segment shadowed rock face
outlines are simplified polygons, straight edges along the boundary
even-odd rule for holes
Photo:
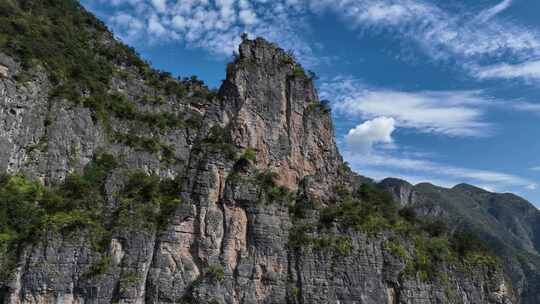
[[[336,147],[330,113],[320,102],[311,80],[288,54],[276,46],[261,39],[243,41],[238,58],[228,66],[226,79],[217,97],[204,98],[196,94],[198,89],[192,84],[187,94],[180,97],[148,84],[137,66],[115,63],[120,73],[114,75],[109,84],[109,92],[123,95],[136,111],[156,114],[171,113],[181,115],[186,121],[197,118],[203,123],[196,128],[186,123],[159,129],[124,114],[112,115],[106,126],[89,108],[65,98],[53,97],[50,93],[54,86],[43,69],[36,68],[31,79],[21,84],[15,77],[21,70],[16,59],[0,54],[0,64],[9,67],[10,74],[0,80],[0,170],[10,173],[23,173],[46,184],[60,183],[72,172],[80,172],[97,154],[105,152],[115,157],[121,165],[107,176],[104,186],[107,208],[102,212],[114,214],[119,207],[117,192],[126,182],[126,170],[139,170],[165,178],[176,177],[181,183],[181,202],[164,227],[147,229],[111,224],[111,238],[101,249],[93,245],[91,232],[86,229],[46,232],[42,239],[21,245],[16,268],[9,280],[0,283],[0,297],[4,303],[327,303],[515,303],[500,268],[484,265],[470,270],[443,265],[444,282],[424,280],[418,275],[401,276],[406,263],[389,252],[384,244],[393,234],[386,232],[370,235],[350,229],[343,231],[334,227],[324,233],[351,239],[343,253],[290,246],[291,233],[296,225],[290,206],[305,200],[311,204],[330,205],[338,182],[351,188],[360,178],[345,169]],[[118,140],[119,133],[160,141],[159,147],[168,146],[168,153],[156,149],[148,151],[126,140]],[[296,200],[268,194],[263,182],[266,171],[277,173],[277,184],[271,190],[285,191],[279,185],[296,194]],[[410,191],[395,190],[398,197],[411,201]],[[100,43],[113,46],[117,43],[107,34]],[[313,209],[305,221],[316,221],[319,212]],[[255,155],[246,159],[237,157],[251,148]],[[159,102],[148,104],[148,96],[154,96]]]

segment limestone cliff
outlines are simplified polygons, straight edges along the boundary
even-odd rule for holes
[[[462,303],[516,303],[499,262],[483,252],[455,251],[446,235],[431,236],[420,225],[401,216],[383,193],[362,181],[345,166],[337,150],[330,112],[319,100],[311,78],[289,53],[262,39],[242,41],[238,57],[227,68],[227,77],[216,95],[194,78],[179,80],[152,70],[104,30],[77,4],[67,0],[51,2],[85,22],[74,22],[88,40],[82,55],[93,52],[89,60],[99,60],[97,67],[57,67],[38,55],[28,64],[12,46],[22,40],[2,45],[0,59],[0,169],[10,175],[0,178],[0,198],[26,206],[27,217],[39,219],[31,223],[12,222],[19,209],[6,209],[13,217],[1,225],[0,298],[4,303]],[[48,11],[37,2],[31,2],[12,9],[21,18]],[[81,76],[86,69],[99,71],[107,77],[95,81]],[[27,233],[12,233],[13,227],[28,227]],[[34,6],[32,10],[21,10],[23,5]],[[54,13],[39,18],[56,18]]]

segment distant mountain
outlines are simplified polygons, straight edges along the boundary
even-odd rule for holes
[[[425,183],[414,186],[403,180],[390,178],[382,181],[380,185],[391,193],[396,201],[405,208],[410,208],[420,215],[435,218],[443,218],[451,225],[452,229],[462,229],[474,232],[478,236],[503,259],[506,272],[511,276],[514,287],[520,295],[524,304],[540,303],[540,211],[528,201],[513,194],[506,193],[502,194],[489,192],[467,184],[461,184],[449,189],[444,188]]]

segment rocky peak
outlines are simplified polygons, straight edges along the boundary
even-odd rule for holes
[[[234,62],[227,67],[227,77],[220,91],[225,123],[229,125],[234,143],[239,147],[255,149],[257,156],[257,166],[261,169],[269,169],[279,174],[281,184],[294,189],[305,176],[334,174],[341,161],[336,145],[330,112],[320,101],[312,79],[296,61],[293,55],[261,38],[253,40],[244,39],[239,48],[239,54]]]
[[[397,202],[402,206],[406,206],[412,203],[414,199],[414,188],[411,184],[406,181],[400,179],[392,178],[387,178],[381,181],[380,185],[392,195],[393,199]]]

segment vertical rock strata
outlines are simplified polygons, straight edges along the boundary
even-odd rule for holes
[[[105,151],[119,159],[124,168],[137,169],[163,177],[178,177],[182,184],[182,202],[163,229],[142,229],[115,226],[109,243],[100,251],[91,245],[91,232],[83,229],[68,234],[51,232],[42,240],[25,246],[18,257],[16,270],[8,282],[2,282],[1,297],[4,303],[243,303],[512,303],[508,285],[499,269],[489,266],[472,269],[445,268],[446,280],[442,281],[425,281],[417,275],[401,276],[406,262],[389,253],[384,244],[391,234],[384,232],[371,235],[354,231],[330,231],[349,237],[351,249],[345,254],[307,248],[295,248],[290,245],[291,232],[296,224],[288,204],[266,195],[261,184],[264,174],[277,173],[277,189],[284,189],[322,205],[330,204],[337,181],[353,184],[353,176],[342,172],[343,162],[337,150],[331,116],[319,100],[312,81],[290,55],[276,46],[261,39],[243,41],[237,59],[227,67],[227,77],[219,91],[218,97],[208,101],[189,95],[182,100],[164,95],[163,102],[153,108],[137,102],[144,95],[162,94],[144,83],[132,67],[121,67],[130,77],[114,78],[110,90],[124,94],[140,110],[182,114],[186,117],[201,115],[202,127],[196,130],[180,127],[158,132],[119,117],[112,118],[110,128],[116,132],[136,132],[140,136],[155,138],[174,147],[175,163],[163,162],[163,154],[144,151],[111,139],[106,127],[96,120],[89,109],[49,95],[51,87],[43,71],[37,71],[33,79],[25,83],[18,82],[11,76],[21,68],[8,56],[0,56],[0,66],[11,72],[0,74],[0,170],[10,173],[22,172],[49,185],[61,181],[72,172],[81,172],[97,153]],[[116,207],[115,192],[125,181],[119,168],[107,177],[106,186],[111,211]],[[89,270],[106,258],[107,264],[99,274],[89,275]],[[224,151],[232,147],[237,155],[232,157]],[[401,199],[410,195],[402,191],[395,194]],[[243,158],[238,156],[247,151],[255,155]],[[212,142],[206,140],[213,136],[218,138]]]

